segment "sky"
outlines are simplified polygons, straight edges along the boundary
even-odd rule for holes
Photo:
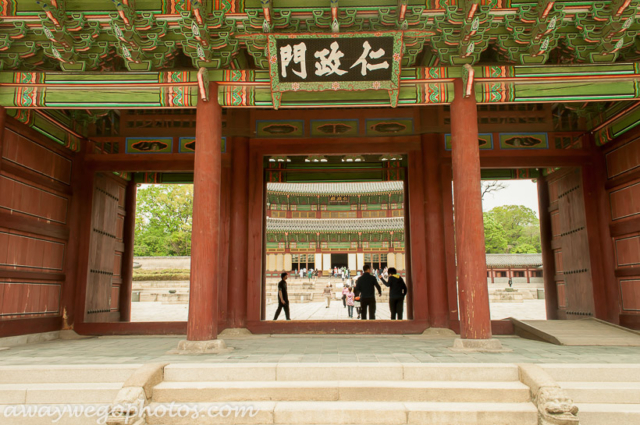
[[[503,181],[506,188],[496,192],[485,195],[483,202],[483,211],[489,211],[496,206],[511,205],[523,205],[533,210],[539,216],[538,207],[537,184],[529,180],[513,180],[509,181]]]

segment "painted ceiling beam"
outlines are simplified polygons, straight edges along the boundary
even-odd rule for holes
[[[176,108],[195,108],[197,101],[197,71],[164,71],[131,74],[127,72],[111,73],[0,72],[0,105],[10,108],[95,109]],[[618,63],[609,65],[546,66],[474,66],[476,99],[480,104],[507,103],[581,102],[632,100],[640,98],[640,63]],[[428,68],[406,68],[402,70],[398,106],[412,106],[434,104],[450,104],[453,100],[452,80],[461,76],[461,67],[432,67]],[[234,71],[208,70],[209,80],[219,82],[218,100],[224,107],[273,108],[271,86],[266,71]],[[390,106],[388,94],[383,90],[314,92],[312,96],[299,92],[288,92],[283,95],[282,107]]]
[[[478,0],[463,0],[447,3],[429,0],[421,3],[413,0],[365,1],[296,1],[277,2],[277,9],[271,0],[232,0],[216,2],[208,0],[113,0],[82,1],[78,0],[7,0],[0,3],[0,64],[2,68],[26,70],[59,68],[65,71],[116,70],[123,66],[132,71],[147,71],[171,68],[181,51],[192,59],[194,68],[241,69],[246,61],[245,51],[259,69],[267,69],[268,63],[264,55],[265,34],[282,33],[354,32],[399,30],[406,32],[402,66],[415,66],[420,58],[423,65],[478,63],[485,51],[495,55],[501,63],[542,64],[549,62],[551,52],[556,52],[553,60],[568,63],[612,63],[620,59],[640,60],[640,43],[636,39],[640,27],[639,0],[616,0],[611,2],[541,1],[505,1],[502,8],[487,7]]]

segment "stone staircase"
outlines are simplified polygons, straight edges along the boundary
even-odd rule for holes
[[[252,406],[260,411],[253,417],[230,417],[220,423],[299,424],[419,424],[444,425],[464,424],[485,425],[537,425],[538,419],[536,407],[530,402],[530,389],[519,381],[518,367],[514,365],[488,364],[385,364],[378,363],[350,364],[308,364],[213,364],[209,365],[172,364],[164,368],[164,381],[155,387],[149,409],[154,410],[170,407],[171,403],[194,403],[200,411],[214,411],[224,404],[235,406]],[[196,424],[214,423],[212,418],[204,416],[196,418],[147,417],[147,423],[151,425]]]
[[[594,365],[576,365],[550,364],[541,366],[564,390],[579,408],[578,416],[581,425],[613,425],[640,424],[640,365],[634,364]]]
[[[70,405],[86,407],[91,406],[96,410],[107,411],[125,382],[141,365],[137,364],[117,365],[104,365],[33,366],[0,366],[0,423],[4,425],[29,425],[52,424],[57,415],[50,417],[33,417],[13,416],[16,406],[28,406],[32,409]],[[96,424],[97,416],[70,417],[66,415],[57,424]],[[12,417],[7,417],[10,411]]]
[[[640,364],[598,365],[546,364],[542,365],[482,364],[360,363],[280,363],[276,364],[204,363],[162,364],[140,365],[0,366],[0,425],[35,425],[46,424],[81,425],[96,424],[111,411],[107,425],[123,424],[126,417],[113,414],[115,404],[141,401],[151,415],[129,418],[132,425],[240,424],[411,425],[533,425],[554,423],[543,420],[542,412],[568,397],[574,401],[579,409],[577,416],[560,423],[590,425],[628,425],[640,423]],[[67,412],[57,423],[52,416],[4,416],[16,407],[61,407],[66,405],[90,407],[103,414],[72,415]],[[549,387],[561,387],[562,393],[543,399],[539,398]]]

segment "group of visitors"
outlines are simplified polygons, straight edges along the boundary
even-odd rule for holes
[[[342,292],[343,307],[347,309],[349,318],[353,318],[353,311],[356,310],[357,319],[376,320],[376,304],[375,291],[381,297],[382,291],[378,282],[381,281],[386,287],[390,288],[389,297],[389,306],[392,320],[403,320],[404,299],[408,291],[407,285],[394,267],[382,270],[375,270],[372,275],[370,265],[364,265],[363,274],[356,277],[354,286],[349,284],[344,286]],[[290,314],[286,283],[289,273],[281,273],[281,280],[278,285],[278,307],[274,317],[275,321],[284,309],[286,318],[290,321]],[[324,289],[323,295],[326,299],[326,308],[330,307],[332,292],[332,286],[329,282]],[[338,274],[337,266],[334,270],[334,275]]]
[[[336,266],[334,266],[333,273],[332,277],[341,278],[344,283],[345,279],[350,279],[350,272],[348,268],[349,267],[343,266],[339,268]]]
[[[304,268],[300,268],[302,269],[297,269],[293,272],[295,277],[299,277],[298,276],[302,279],[302,278],[307,277],[310,283],[313,279],[313,281],[317,281],[319,275],[319,271],[318,269],[308,268],[310,269]]]

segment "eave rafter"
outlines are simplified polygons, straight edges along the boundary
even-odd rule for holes
[[[482,63],[486,60],[519,64],[611,63],[621,60],[640,60],[640,48],[638,15],[640,0],[584,1],[525,0],[519,1],[458,0],[449,2],[435,1],[391,0],[375,7],[336,0],[313,0],[286,3],[288,7],[281,7],[269,0],[113,0],[109,8],[92,9],[94,3],[77,0],[8,0],[0,4],[0,64],[4,70],[118,71],[151,71],[188,66],[216,69],[268,69],[265,35],[273,33],[332,33],[372,31],[404,31],[403,66],[439,66]]]

